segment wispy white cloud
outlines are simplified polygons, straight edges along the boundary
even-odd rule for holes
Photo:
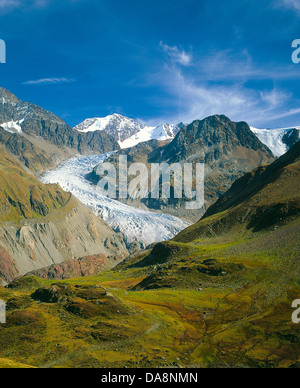
[[[199,63],[195,62],[195,66],[197,66],[197,70],[203,79],[213,81],[243,81],[268,79],[269,80],[294,80],[300,78],[300,73],[298,68],[291,63],[291,64],[284,67],[272,64],[273,63],[258,66],[252,59],[247,50],[242,50],[237,55],[228,50],[223,51],[219,51],[210,55],[203,57]]]
[[[282,5],[289,8],[294,9],[298,11],[300,11],[300,1],[298,0],[280,0],[281,5]]]
[[[23,85],[53,85],[60,84],[71,83],[75,82],[75,79],[65,78],[42,78],[44,79],[32,80],[24,82],[23,81]]]
[[[27,9],[42,8],[50,4],[50,0],[0,0],[0,12],[5,13],[16,10],[17,9]]]
[[[164,52],[168,55],[173,62],[181,65],[186,66],[190,65],[192,62],[192,56],[176,46],[167,46],[169,45],[162,43],[164,42],[160,42],[160,46]]]
[[[0,3],[0,10],[6,10],[14,8],[20,6],[21,2],[18,0],[1,0]]]
[[[243,49],[237,56],[229,50],[214,53],[198,61],[195,57],[189,63],[189,67],[181,66],[180,61],[175,60],[178,50],[176,46],[171,52],[173,56],[169,54],[169,60],[165,62],[165,66],[157,73],[149,76],[149,83],[160,86],[168,97],[157,97],[153,99],[157,105],[166,107],[171,106],[174,113],[174,106],[177,111],[173,115],[156,118],[160,121],[177,122],[190,122],[196,119],[201,119],[210,115],[219,114],[224,114],[237,121],[244,120],[255,126],[265,125],[279,119],[297,115],[299,111],[296,106],[297,102],[290,93],[277,87],[258,89],[249,86],[249,80],[262,81],[268,80],[272,82],[280,80],[300,79],[299,69],[294,66],[282,68],[274,65],[257,66],[247,51]],[[264,81],[263,85],[270,84]]]
[[[236,83],[228,85],[216,85],[199,81],[192,77],[183,73],[182,69],[172,66],[165,66],[165,68],[158,74],[152,76],[151,82],[158,84],[167,92],[169,97],[163,100],[156,100],[155,102],[164,106],[171,106],[177,108],[177,113],[171,116],[158,118],[159,121],[179,122],[182,121],[187,123],[197,119],[201,119],[208,116],[216,114],[224,114],[234,120],[240,121],[244,120],[253,125],[263,125],[276,119],[295,115],[300,112],[294,110],[286,111],[284,108],[290,100],[290,94],[275,88],[269,91],[259,91],[245,87],[242,83]]]

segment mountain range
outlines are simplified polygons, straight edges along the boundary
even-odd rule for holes
[[[3,229],[3,236],[11,236],[1,240],[2,254],[2,280],[12,281],[12,275],[7,274],[7,256],[12,264],[14,276],[66,260],[101,254],[111,257],[118,255],[123,258],[129,253],[135,252],[151,243],[171,238],[191,223],[199,220],[209,206],[216,202],[220,196],[228,190],[234,181],[255,168],[272,162],[274,157],[270,149],[254,134],[255,130],[243,122],[235,123],[225,116],[216,115],[187,125],[182,124],[151,127],[117,114],[104,118],[87,120],[76,128],[72,128],[57,116],[31,103],[23,102],[6,89],[0,88],[0,144],[3,150],[3,171],[12,170],[14,165],[17,172],[13,183],[8,184],[9,178],[4,172],[1,178],[3,197],[0,224]],[[194,212],[186,211],[181,200],[154,200],[150,198],[141,201],[128,199],[126,205],[99,196],[89,181],[96,183],[99,179],[94,171],[85,179],[88,166],[95,166],[97,158],[92,155],[116,152],[107,160],[117,165],[119,154],[128,154],[130,162],[157,163],[206,163],[206,207]],[[75,226],[74,236],[78,235],[78,223],[80,223],[82,245],[76,243],[73,251],[68,248],[69,238],[63,239],[66,233],[62,223],[67,223],[65,209],[67,213],[79,209],[70,230]],[[74,194],[77,199],[71,196],[69,202],[63,200],[69,195],[60,189],[57,200],[50,187],[39,182],[32,175],[38,176],[44,172],[48,173],[39,179],[45,183],[58,183],[66,190]],[[280,131],[288,149],[297,141],[297,128]],[[98,250],[90,238],[90,222],[99,231]],[[40,231],[39,221],[47,225],[44,236]],[[58,253],[54,241],[58,241],[63,253]],[[53,222],[52,214],[57,213],[62,214]],[[41,241],[47,241],[44,248],[40,248]],[[20,247],[13,250],[14,243]],[[38,256],[37,262],[31,258]],[[78,203],[78,198],[85,204]],[[6,229],[9,222],[11,229]]]
[[[118,114],[114,114],[103,118],[98,118],[88,119],[75,127],[80,133],[88,133],[92,132],[103,131],[111,135],[119,144],[121,148],[130,148],[142,142],[153,140],[164,140],[173,139],[178,132],[183,127],[182,123],[176,125],[174,124],[164,124],[157,126],[151,126],[143,124],[136,120]]]
[[[119,145],[114,138],[105,132],[85,133],[80,133],[72,128],[55,115],[50,112],[45,110],[38,106],[28,102],[23,102],[6,89],[0,87],[0,142],[5,148],[9,152],[17,158],[24,166],[37,175],[54,167],[62,161],[79,154],[96,154],[114,151],[119,149]]]
[[[95,122],[78,130],[70,127],[56,116],[35,105],[23,102],[6,90],[0,90],[0,299],[6,302],[7,324],[0,324],[0,367],[81,368],[195,368],[212,367],[300,368],[300,339],[298,326],[292,322],[292,302],[299,298],[300,166],[300,144],[298,128],[273,131],[250,128],[246,122],[234,122],[224,115],[216,115],[177,127],[167,126],[146,128],[129,119],[114,115],[110,124]],[[128,163],[206,163],[206,207],[190,215],[183,212],[180,201],[154,201],[149,197],[145,201],[125,204],[103,196],[97,189],[98,175],[95,166],[107,160],[117,166],[119,155],[128,155]],[[135,145],[125,149],[126,141]],[[145,208],[136,209],[127,204]]]
[[[8,303],[7,325],[0,325],[0,366],[59,368],[234,368],[300,368],[299,350],[300,340],[298,325],[292,322],[292,302],[299,297],[300,167],[300,142],[271,164],[259,166],[236,181],[206,213],[202,219],[186,229],[170,241],[155,244],[144,251],[133,255],[109,271],[90,277],[67,280],[62,274],[63,266],[53,266],[42,271],[36,271],[11,283],[6,289],[0,287],[0,297]],[[83,265],[81,261],[73,266],[66,262],[66,275],[80,271]],[[195,128],[201,128],[197,122]]]
[[[103,131],[111,135],[119,144],[122,149],[127,148],[132,148],[140,143],[155,140],[161,141],[172,140],[183,127],[189,125],[184,123],[174,124],[162,124],[155,126],[144,125],[137,120],[126,117],[119,114],[114,114],[103,118],[97,118],[87,119],[74,128],[81,133],[85,133]],[[251,131],[272,151],[275,157],[279,157],[285,153],[299,140],[300,132],[300,127],[296,127],[279,129],[258,129],[250,126]]]
[[[196,163],[205,163],[205,193],[206,207],[215,202],[223,193],[227,191],[235,180],[260,165],[271,163],[275,159],[269,148],[260,141],[245,122],[235,123],[225,116],[214,115],[203,120],[197,120],[187,126],[183,126],[172,141],[163,142],[155,140],[137,145],[137,146],[114,153],[107,161],[113,163],[118,169],[119,155],[127,155],[129,166],[133,163],[166,163],[170,164],[177,163],[181,164],[190,163],[195,166]],[[205,208],[193,211],[186,209],[186,198],[180,199],[153,199],[150,195],[145,199],[134,199],[128,198],[125,203],[153,211],[164,212],[194,222],[200,219],[205,212]],[[100,178],[97,174],[97,166],[88,178],[96,185]]]

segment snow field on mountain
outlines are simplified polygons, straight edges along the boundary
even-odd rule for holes
[[[273,152],[274,156],[279,157],[286,153],[288,150],[288,148],[286,144],[284,144],[283,140],[284,136],[290,132],[294,129],[299,129],[300,127],[289,128],[285,129],[258,129],[253,127],[249,127],[255,135],[260,139],[263,144],[267,145],[272,152]]]

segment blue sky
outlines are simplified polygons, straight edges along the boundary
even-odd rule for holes
[[[71,125],[75,125],[89,117],[100,117],[116,112],[153,124],[164,122],[187,122],[217,113],[227,115],[234,120],[245,120],[256,127],[271,128],[300,125],[300,64],[296,65],[291,60],[293,39],[300,39],[300,0],[139,0],[0,0],[0,38],[7,42],[7,64],[0,64],[0,85],[10,90],[23,100],[31,101],[55,113]]]

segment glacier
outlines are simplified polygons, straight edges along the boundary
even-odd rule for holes
[[[40,177],[41,182],[48,184],[58,184],[66,191],[71,193],[94,212],[94,214],[102,218],[114,231],[122,233],[128,246],[135,241],[139,242],[144,248],[151,244],[171,239],[184,229],[191,225],[190,224],[178,218],[169,215],[154,213],[134,208],[112,199],[105,197],[101,192],[99,187],[92,184],[85,178],[93,169],[97,165],[104,162],[111,154],[94,156],[85,156],[75,157],[65,162],[53,170],[47,172]]]
[[[276,129],[258,129],[250,126],[251,131],[259,138],[262,143],[268,146],[273,153],[275,157],[279,157],[285,154],[289,149],[287,145],[283,142],[284,136],[289,134],[295,129],[300,131],[300,127],[296,127]]]

